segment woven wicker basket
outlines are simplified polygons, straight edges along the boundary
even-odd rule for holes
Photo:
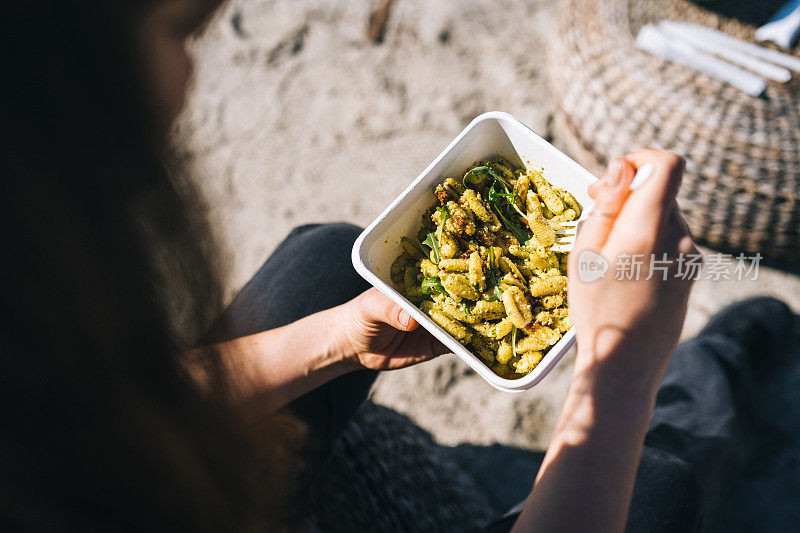
[[[557,143],[599,176],[608,157],[647,147],[670,149],[687,157],[687,171],[678,200],[694,235],[702,242],[720,249],[762,253],[769,258],[800,258],[800,74],[796,73],[788,84],[770,83],[762,98],[749,97],[728,84],[645,53],[635,48],[634,39],[641,25],[665,19],[698,22],[743,39],[753,40],[754,26],[726,17],[684,0],[569,0],[562,14],[558,36],[552,43],[548,56],[548,78],[556,106],[553,134]],[[791,52],[800,57],[800,46]]]

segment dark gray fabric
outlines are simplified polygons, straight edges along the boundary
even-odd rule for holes
[[[658,393],[656,406],[645,443],[649,446],[662,450],[690,465],[699,482],[702,498],[701,520],[705,523],[720,503],[725,491],[740,474],[752,455],[753,430],[748,407],[751,403],[755,384],[749,358],[741,345],[728,338],[718,335],[706,335],[682,343],[674,355]]]
[[[281,242],[255,275],[239,292],[212,331],[212,336],[216,339],[239,337],[282,326],[319,311],[339,305],[351,299],[369,288],[369,284],[355,272],[350,259],[353,243],[362,230],[356,226],[344,223],[314,224],[297,227]]]
[[[626,530],[630,532],[668,533],[676,532],[687,533],[697,530],[699,526],[700,506],[702,499],[701,489],[691,465],[681,459],[662,450],[645,446],[639,464]],[[506,515],[481,531],[485,533],[504,533],[510,531],[520,514],[515,509],[513,513]],[[536,474],[534,470],[531,479],[531,484]],[[598,498],[604,497],[599,493]]]

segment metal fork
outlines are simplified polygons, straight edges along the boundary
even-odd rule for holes
[[[556,232],[556,240],[551,249],[552,251],[565,253],[569,252],[573,249],[579,223],[586,219],[591,213],[591,209],[578,221],[559,222]],[[631,191],[639,187],[652,176],[654,168],[652,164],[648,163],[638,169],[629,187]]]

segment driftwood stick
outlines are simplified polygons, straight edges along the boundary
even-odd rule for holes
[[[371,42],[377,44],[382,43],[385,35],[386,27],[390,13],[391,8],[394,0],[379,0],[374,2],[370,12],[368,20],[367,35]]]

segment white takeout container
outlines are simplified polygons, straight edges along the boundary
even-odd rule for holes
[[[352,253],[352,261],[357,272],[405,310],[495,388],[509,392],[518,392],[532,388],[550,372],[575,342],[574,326],[547,352],[537,367],[530,374],[518,379],[506,379],[497,375],[477,357],[440,327],[428,316],[398,292],[390,278],[390,265],[403,250],[400,244],[401,236],[416,236],[421,224],[421,216],[435,201],[433,190],[447,177],[458,179],[472,163],[502,154],[514,163],[544,170],[544,176],[550,182],[572,193],[584,209],[582,219],[594,202],[588,195],[587,187],[597,179],[589,172],[538,135],[513,116],[502,112],[487,112],[475,118],[439,155],[364,231],[355,242]]]

